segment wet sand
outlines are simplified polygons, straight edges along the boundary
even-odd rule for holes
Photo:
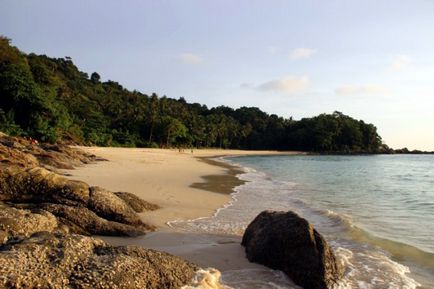
[[[221,167],[227,170],[225,174],[215,174],[200,176],[203,180],[199,182],[191,184],[190,187],[208,191],[213,192],[227,194],[233,193],[233,189],[237,186],[241,185],[246,182],[235,177],[243,172],[240,168],[230,165],[226,163],[217,161],[209,157],[200,157],[199,159],[203,162],[212,165]]]
[[[178,150],[159,149],[123,148],[79,147],[86,151],[108,160],[83,166],[76,169],[66,171],[70,179],[76,179],[84,181],[90,185],[103,187],[114,192],[121,191],[133,193],[147,201],[158,205],[162,208],[155,211],[142,213],[141,217],[144,222],[161,228],[166,227],[167,221],[180,220],[188,220],[212,215],[216,210],[231,200],[230,194],[233,187],[242,183],[234,176],[240,171],[233,167],[207,158],[228,155],[263,155],[282,154],[282,152],[268,151],[213,150],[196,150],[192,153],[189,149],[182,152]]]
[[[100,237],[113,245],[138,245],[174,254],[196,263],[204,268],[213,267],[223,272],[229,270],[254,269],[264,268],[263,266],[251,263],[245,258],[244,249],[240,244],[242,237],[236,236],[188,233],[176,231],[167,225],[168,221],[181,220],[189,220],[213,215],[217,209],[222,207],[230,201],[233,188],[244,183],[235,176],[242,172],[239,168],[214,160],[217,156],[256,155],[270,155],[293,154],[297,152],[217,150],[198,150],[181,152],[177,150],[120,148],[80,147],[86,151],[108,160],[66,171],[71,179],[78,179],[86,182],[93,186],[97,185],[113,191],[124,191],[134,193],[145,200],[159,205],[161,209],[141,214],[143,222],[157,226],[158,231],[136,238]]]

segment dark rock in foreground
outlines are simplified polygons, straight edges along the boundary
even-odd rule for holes
[[[330,289],[343,276],[343,268],[336,259],[334,254],[323,237],[318,233],[308,221],[291,212],[284,212],[264,211],[257,216],[249,225],[244,234],[241,245],[245,246],[246,254],[249,261],[259,263],[271,268],[280,270],[284,272],[297,284],[301,286],[305,289]]]
[[[194,277],[197,266],[169,254],[139,247],[130,246],[112,247],[101,240],[74,234],[57,234],[42,232],[33,235],[29,238],[7,244],[0,247],[0,288],[136,288],[159,288],[163,289],[178,288],[189,283]]]

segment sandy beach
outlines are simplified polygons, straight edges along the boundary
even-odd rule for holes
[[[240,237],[234,236],[203,234],[194,234],[178,232],[167,226],[167,222],[175,220],[186,220],[210,216],[218,209],[230,201],[233,187],[242,183],[235,175],[240,172],[238,168],[210,159],[214,157],[244,155],[270,155],[293,154],[298,152],[219,150],[186,150],[182,153],[178,150],[158,149],[82,147],[80,148],[108,160],[66,171],[71,179],[83,180],[91,185],[104,187],[112,191],[124,191],[133,193],[148,201],[161,206],[158,210],[141,214],[143,221],[158,227],[157,232],[150,233],[144,236],[134,238],[106,237],[100,237],[113,245],[138,245],[172,253],[194,262],[203,267],[214,267],[221,271],[230,270],[263,269],[263,266],[251,263],[245,258],[244,251],[240,244]]]
[[[162,209],[141,214],[144,223],[152,224],[162,229],[167,228],[166,222],[176,220],[186,220],[210,216],[219,208],[231,200],[230,194],[233,187],[242,183],[234,176],[239,172],[236,168],[212,160],[204,159],[221,156],[252,155],[266,155],[291,154],[292,152],[227,150],[186,150],[182,151],[165,149],[122,148],[79,147],[84,150],[107,160],[83,166],[73,170],[67,171],[70,179],[76,179],[84,181],[94,186],[100,186],[112,191],[123,191],[133,193],[147,201],[159,205]]]

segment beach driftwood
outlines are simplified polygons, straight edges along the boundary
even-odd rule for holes
[[[318,233],[308,221],[291,212],[263,211],[250,223],[244,234],[241,245],[245,246],[246,254],[249,261],[259,263],[271,268],[283,271],[297,284],[301,286],[305,289],[331,289],[343,275],[343,267],[336,259],[334,254],[323,237]]]

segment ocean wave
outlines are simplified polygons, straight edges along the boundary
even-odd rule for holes
[[[216,269],[212,268],[202,269],[201,267],[196,273],[190,285],[187,285],[180,288],[183,289],[235,289],[232,287],[230,287],[221,283],[221,272]]]
[[[343,279],[337,288],[358,289],[414,289],[421,285],[407,274],[411,272],[408,267],[401,264],[390,259],[384,252],[360,248],[353,248],[353,250],[343,247],[334,248],[336,255],[344,264],[346,271]]]
[[[222,276],[222,281],[238,289],[303,289],[296,285],[281,271],[265,268],[263,269],[250,269],[232,270],[224,272]]]
[[[413,289],[420,285],[409,275],[410,271],[408,267],[391,259],[412,258],[422,264],[434,267],[434,255],[421,251],[414,247],[379,238],[362,229],[352,220],[351,216],[338,213],[332,210],[317,207],[301,198],[300,194],[296,194],[299,184],[289,181],[284,182],[276,180],[266,173],[246,167],[224,158],[218,160],[242,167],[243,173],[236,176],[247,183],[235,188],[231,201],[223,207],[218,209],[212,217],[203,218],[187,221],[173,221],[170,225],[187,231],[224,234],[242,235],[246,227],[257,214],[266,209],[294,211],[310,221],[326,238],[335,251],[338,258],[347,267],[344,278],[334,289]],[[297,288],[294,284],[286,283],[285,279],[280,280],[284,283],[276,282],[278,276],[273,273],[252,271],[247,269],[223,273],[222,277],[223,283],[238,288]],[[399,255],[400,250],[403,254]]]

